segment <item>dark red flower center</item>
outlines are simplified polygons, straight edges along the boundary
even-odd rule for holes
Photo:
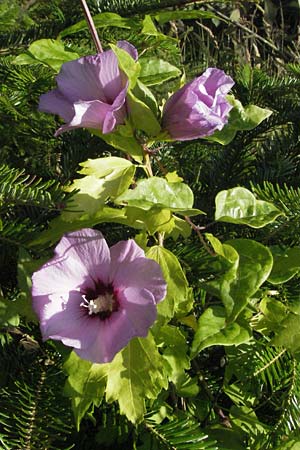
[[[84,308],[85,308],[90,316],[98,316],[102,320],[109,318],[111,314],[119,309],[119,303],[115,292],[112,285],[105,285],[101,282],[96,282],[94,288],[87,288],[82,292],[83,302],[79,305]]]

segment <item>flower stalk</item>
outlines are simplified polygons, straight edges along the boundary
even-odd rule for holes
[[[87,23],[91,34],[98,53],[103,53],[103,50],[102,45],[97,32],[93,19],[90,12],[87,4],[85,0],[80,0]]]

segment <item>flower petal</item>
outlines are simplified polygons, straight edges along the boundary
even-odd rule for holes
[[[92,345],[97,337],[101,320],[96,316],[89,316],[82,306],[80,306],[83,300],[82,296],[79,292],[73,291],[66,298],[57,295],[33,297],[33,305],[34,309],[40,319],[40,324],[43,340],[52,339],[57,340],[61,340],[65,345],[80,349],[88,347]]]
[[[88,128],[101,129],[102,131],[103,124],[107,115],[110,111],[111,107],[105,103],[104,103],[99,100],[95,100],[87,102],[78,102],[74,103],[74,115],[72,119],[69,123],[62,126],[56,131],[55,136],[57,136],[64,132],[77,128],[81,128],[83,127]]]
[[[227,122],[229,112],[232,107],[226,99],[226,95],[234,84],[233,80],[221,70],[214,68],[209,68],[200,76],[185,85],[169,98],[164,107],[162,121],[163,128],[167,131],[172,139],[184,141],[208,136],[212,134],[217,130],[221,130]]]
[[[110,248],[111,258],[111,262],[112,266],[117,265],[124,262],[130,262],[137,258],[145,257],[145,254],[141,247],[139,247],[133,239],[130,239],[126,241],[120,241],[114,245]]]
[[[45,264],[37,271],[32,276],[32,296],[48,295],[55,293],[65,293],[69,291],[79,289],[79,287],[88,282],[89,275],[86,269],[79,260],[71,259],[66,255],[59,257],[55,257]]]
[[[108,283],[110,264],[110,253],[109,248],[101,232],[93,229],[86,228],[81,230],[65,234],[55,249],[55,253],[60,257],[64,256],[70,258],[69,265],[76,264],[82,267],[85,272],[95,281],[99,280],[104,284]]]
[[[67,122],[71,121],[74,115],[74,109],[72,104],[60,93],[58,89],[55,89],[45,94],[41,95],[38,109],[43,112],[57,114],[65,121]]]
[[[102,130],[103,134],[111,133],[118,124],[124,124],[127,113],[125,106],[126,94],[127,94],[128,82],[126,82],[126,87],[118,94],[110,108],[107,113],[104,119]]]
[[[62,65],[60,72],[57,76],[56,79],[59,91],[65,96],[68,101],[73,103],[79,101],[89,101],[97,99],[107,103],[107,99],[103,87],[100,82],[101,60],[102,62],[104,52],[98,55],[82,57],[76,60],[67,62]]]
[[[121,48],[129,53],[130,57],[131,56],[136,62],[138,58],[138,53],[136,48],[130,43],[128,41],[122,40],[117,42],[117,46],[120,48]]]
[[[117,96],[118,96],[122,89],[124,89],[126,83],[126,88],[124,98],[125,98],[128,85],[127,80],[121,75],[118,63],[118,59],[112,49],[101,53],[101,65],[99,75],[99,79],[105,93],[106,97],[108,103],[113,104]],[[133,45],[126,41],[118,41],[117,46],[125,50],[136,60],[138,56],[136,48]]]
[[[110,362],[119,351],[125,347],[132,338],[137,337],[146,337],[150,326],[152,325],[156,318],[156,307],[152,295],[146,290],[139,294],[139,298],[142,304],[135,303],[128,300],[137,297],[135,292],[125,290],[120,301],[122,306],[119,311],[112,314],[110,318],[100,322],[96,338],[93,343],[85,348],[75,349],[75,352],[81,357],[96,363],[103,363]],[[143,294],[143,301],[140,299]]]
[[[113,282],[115,274],[123,263],[125,264],[130,262],[137,258],[145,257],[144,251],[136,244],[134,240],[130,239],[126,241],[120,241],[114,245],[110,249],[111,260],[110,275],[110,282]]]
[[[198,78],[202,80],[208,94],[214,97],[217,94],[226,95],[233,86],[234,82],[230,76],[226,75],[224,71],[216,68],[209,68]]]
[[[136,294],[139,289],[141,293],[145,289],[152,294],[156,303],[157,303],[163,300],[166,294],[167,286],[160,267],[158,263],[153,260],[146,258],[140,258],[135,259],[132,261],[125,264],[120,264],[114,274],[113,283],[114,288],[118,290],[129,289],[136,289]],[[138,294],[135,300],[138,303]]]

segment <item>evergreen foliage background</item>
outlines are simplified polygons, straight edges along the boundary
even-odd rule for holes
[[[38,326],[29,316],[18,318],[17,311],[29,302],[29,292],[19,288],[25,286],[27,255],[38,258],[40,249],[28,245],[59,214],[68,198],[64,188],[73,180],[81,162],[89,158],[118,153],[105,143],[81,130],[53,138],[60,119],[37,112],[38,97],[55,85],[53,69],[40,65],[15,66],[13,59],[38,38],[57,38],[60,32],[83,18],[79,2],[68,0],[37,1],[3,0],[0,7],[0,297],[4,299],[0,313],[0,448],[4,450],[72,449],[134,449],[138,450],[179,449],[239,450],[296,449],[300,442],[300,364],[287,350],[269,346],[266,338],[258,332],[250,343],[234,347],[215,346],[202,351],[193,363],[186,389],[179,395],[171,390],[162,394],[169,408],[162,423],[159,399],[147,405],[148,412],[144,422],[136,428],[120,415],[116,405],[103,403],[85,416],[78,431],[75,427],[69,401],[62,393],[65,376],[61,366],[66,349],[49,342],[42,343]],[[196,207],[208,213],[195,221],[202,229],[226,239],[248,237],[268,245],[300,245],[300,165],[299,152],[300,96],[299,23],[300,7],[297,2],[276,0],[241,2],[237,1],[115,0],[90,0],[89,5],[93,14],[110,11],[130,18],[172,9],[180,11],[202,9],[215,13],[217,19],[191,19],[168,22],[160,27],[163,32],[180,41],[180,54],[170,45],[158,50],[184,70],[188,80],[199,74],[209,65],[225,69],[235,81],[234,94],[244,105],[251,103],[273,110],[272,116],[252,131],[239,132],[228,146],[200,140],[165,145],[156,158],[170,171],[175,170],[193,189]],[[273,202],[286,216],[259,230],[214,222],[214,199],[218,191],[237,186],[247,187],[261,199]],[[181,260],[197,299],[195,313],[199,315],[213,300],[200,286],[210,272],[210,258],[193,235],[183,243],[167,243]],[[130,40],[142,51],[143,40],[131,31],[105,27],[98,32],[104,44],[119,37]],[[299,275],[290,281],[280,286],[278,295],[284,305],[299,305]],[[66,37],[68,49],[86,54],[95,53],[87,31]],[[132,231],[110,224],[100,228],[112,243]],[[156,92],[159,96],[173,89],[171,82],[163,92]]]

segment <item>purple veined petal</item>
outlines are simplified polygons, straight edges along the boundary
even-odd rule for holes
[[[57,114],[65,121],[67,122],[71,121],[74,115],[74,111],[73,104],[67,101],[67,99],[56,89],[55,89],[45,94],[41,95],[38,109],[43,112]]]
[[[89,102],[78,102],[74,103],[74,116],[68,124],[63,125],[56,131],[55,136],[57,136],[64,132],[68,131],[72,129],[85,127],[86,128],[100,129],[104,134],[112,132],[116,125],[124,123],[127,113],[125,108],[122,108],[125,103],[127,88],[124,88],[114,101],[113,105],[109,105],[98,100],[94,100]]]
[[[100,80],[101,62],[103,57],[103,53],[96,55],[83,57],[76,60],[64,63],[59,74],[57,75],[56,80],[59,90],[67,100],[73,103],[79,101],[89,101],[97,99],[107,103],[107,98],[102,85],[101,85]]]
[[[53,258],[45,264],[37,271],[32,275],[32,295],[37,296],[55,293],[63,293],[77,289],[84,284],[89,282],[89,274],[87,270],[78,259],[72,259],[71,264],[68,255],[64,255],[59,257],[57,256]],[[89,283],[93,283],[91,279]]]
[[[108,283],[110,266],[110,253],[109,248],[101,232],[93,229],[86,228],[78,231],[65,234],[55,249],[55,253],[60,257],[70,258],[69,265],[76,264],[85,268],[86,273],[94,280],[99,280],[104,284]]]
[[[107,103],[112,104],[115,98],[124,87],[122,78],[120,72],[117,58],[113,50],[109,50],[102,53],[101,56],[101,63],[99,73],[99,82],[103,88],[105,92],[106,98]]]
[[[77,128],[91,128],[98,129],[102,130],[103,124],[107,115],[110,111],[110,105],[104,103],[99,100],[94,100],[87,102],[78,102],[74,103],[74,115],[71,121],[67,124],[63,125],[56,131],[55,136],[57,136],[64,132]]]
[[[154,322],[156,318],[156,307],[152,295],[146,290],[140,293],[140,299],[143,295],[143,304],[134,303],[129,301],[126,297],[136,297],[136,294],[126,290],[121,295],[120,302],[121,306],[120,310],[112,314],[110,318],[100,322],[97,336],[92,345],[86,347],[79,350],[75,348],[75,352],[82,358],[98,363],[104,363],[112,361],[115,355],[127,345],[132,338],[137,337],[146,337],[148,333],[149,328]]]
[[[191,113],[193,107],[198,100],[198,96],[193,90],[185,89],[188,85],[187,85],[182,88],[178,91],[181,91],[179,96],[175,95],[179,92],[174,93],[166,103],[164,108],[162,122],[164,127],[168,129],[171,127],[176,129],[179,126],[186,120],[188,119]],[[175,100],[177,96],[177,101]]]
[[[130,262],[137,258],[145,258],[145,254],[143,250],[136,244],[134,240],[130,239],[126,241],[120,241],[114,245],[110,249],[111,258],[110,277],[110,282],[113,282],[116,273],[120,268],[123,263],[125,264]]]
[[[125,98],[128,86],[128,81],[121,75],[118,63],[118,59],[112,49],[102,53],[101,56],[101,65],[99,75],[99,80],[105,92],[107,103],[112,104],[114,103],[116,98],[119,94],[121,90],[125,88]],[[138,56],[137,51],[133,45],[126,41],[119,41],[116,45],[126,51],[131,55],[135,61]]]
[[[169,97],[169,98],[166,102],[163,109],[163,120],[167,120],[165,118],[167,117],[168,113],[173,111],[177,104],[181,104],[182,105],[184,103],[183,96],[187,94],[185,93],[188,92],[188,88],[191,83],[191,82],[182,87]]]
[[[145,289],[152,294],[156,303],[157,303],[163,300],[166,294],[167,286],[160,267],[158,263],[153,260],[146,258],[137,258],[132,261],[125,264],[120,264],[114,274],[113,283],[114,288],[118,290],[129,289],[136,289],[136,292],[141,291]],[[139,301],[138,298],[134,301]]]
[[[74,291],[63,296],[54,295],[49,297],[33,297],[33,303],[34,309],[40,319],[40,323],[43,340],[51,339],[60,340],[66,345],[74,348],[81,349],[91,346],[97,338],[99,327],[101,322],[97,316],[89,316],[86,312],[80,305],[83,300],[81,293]]]
[[[145,254],[141,247],[139,247],[133,239],[130,239],[126,241],[120,241],[114,245],[110,248],[111,256],[111,265],[119,264],[125,262],[130,262],[138,258],[145,257]]]

